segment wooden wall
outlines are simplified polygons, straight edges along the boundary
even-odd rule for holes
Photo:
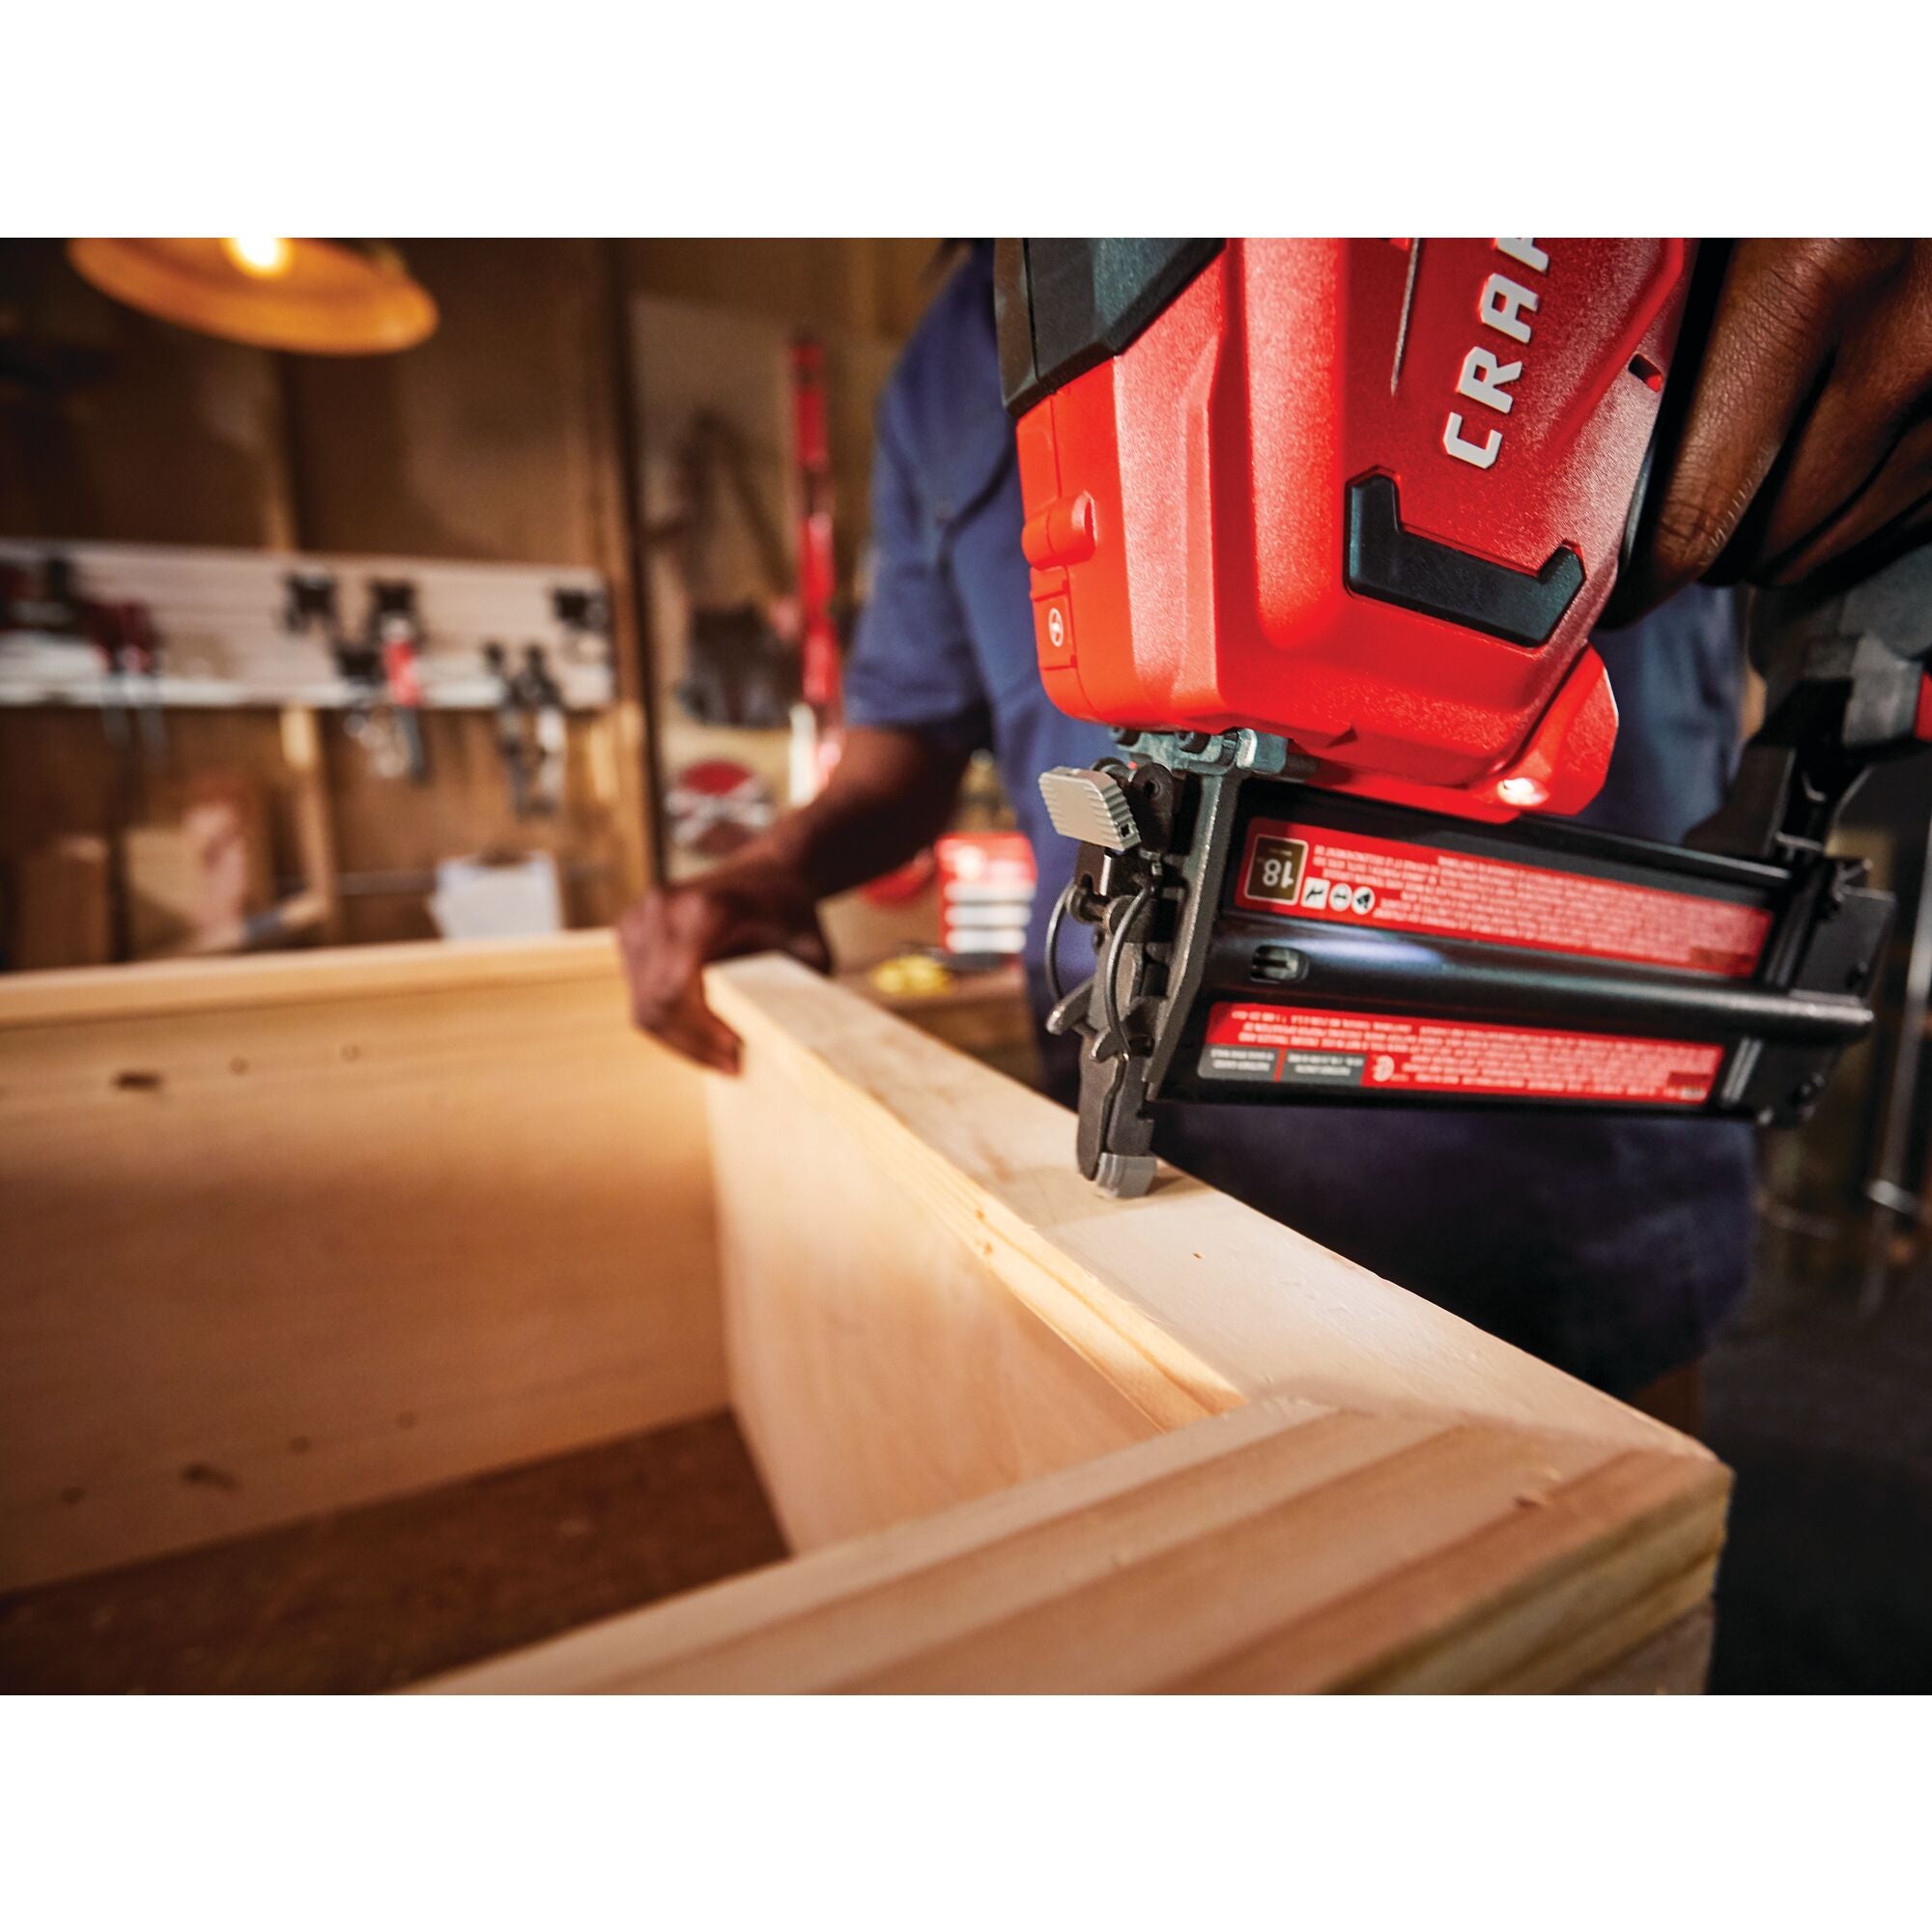
[[[485,560],[604,564],[615,433],[610,391],[611,285],[619,259],[600,242],[565,240],[406,242],[411,268],[438,300],[442,321],[430,341],[401,355],[290,358],[221,342],[150,319],[98,295],[73,273],[56,242],[0,242],[0,526],[11,534],[79,540],[258,545]]]
[[[618,627],[620,712],[605,727],[574,726],[571,792],[561,826],[550,831],[509,819],[487,718],[457,714],[430,720],[438,784],[419,795],[366,776],[355,748],[326,732],[343,870],[404,872],[504,836],[531,848],[565,846],[584,868],[569,898],[574,919],[604,922],[644,885],[651,864],[645,663],[629,579],[627,434],[635,374],[620,355],[625,304],[635,291],[678,296],[803,326],[904,334],[928,295],[932,242],[635,241],[404,241],[404,252],[442,311],[437,335],[403,355],[363,358],[287,357],[222,343],[149,319],[95,294],[69,267],[58,242],[0,242],[0,532],[27,537],[270,547],[596,566],[612,581]],[[104,830],[128,809],[95,718],[31,713],[0,718],[0,863],[50,830]],[[183,764],[211,755],[276,781],[277,720],[267,714],[170,721]],[[417,898],[351,897],[344,935],[356,941],[429,936],[428,915]],[[841,515],[863,517],[863,492],[846,491]]]
[[[0,242],[0,529],[14,536],[286,548],[295,542],[282,444],[282,405],[274,357],[151,320],[98,294],[71,270],[57,241]]]
[[[435,297],[441,315],[437,333],[417,351],[384,357],[287,357],[298,513],[305,546],[318,550],[605,566],[609,546],[618,441],[610,377],[611,263],[602,242],[567,240],[405,243],[412,269]]]
[[[758,324],[786,335],[805,328],[819,336],[827,351],[829,432],[836,501],[836,540],[841,583],[851,580],[868,522],[872,417],[876,395],[898,345],[909,335],[950,266],[935,240],[804,239],[736,241],[699,238],[634,241],[622,243],[622,275],[633,296],[657,297],[739,318],[741,336],[754,336]],[[669,372],[652,369],[646,319],[650,303],[632,303],[641,416],[650,431],[651,402],[702,393],[744,347],[715,336],[707,353]],[[788,412],[788,396],[775,384],[772,397]],[[734,411],[754,426],[758,407]]]
[[[564,914],[573,926],[606,925],[625,902],[638,858],[637,841],[622,836],[620,764],[637,753],[622,743],[623,714],[573,723],[564,811],[554,819],[517,820],[511,811],[486,722],[465,714],[439,711],[421,721],[434,782],[420,790],[375,776],[333,714],[320,714],[322,754],[339,870],[368,881],[377,873],[420,876],[443,858],[497,848],[554,852],[565,869]],[[189,779],[214,773],[240,777],[255,788],[266,810],[273,875],[284,893],[319,883],[305,877],[299,847],[300,782],[284,759],[278,712],[196,710],[168,713],[168,757],[157,769],[114,753],[94,711],[0,709],[0,867],[10,879],[28,855],[59,837],[77,834],[112,838],[123,827],[162,815]],[[354,944],[436,936],[418,891],[358,892],[353,880],[341,908],[341,939]]]
[[[0,530],[78,540],[279,546],[511,561],[605,565],[615,421],[610,376],[612,288],[694,300],[795,326],[903,338],[933,288],[932,241],[779,240],[412,241],[403,244],[412,270],[440,302],[442,323],[427,344],[400,355],[362,358],[279,357],[156,322],[97,294],[71,271],[57,242],[0,242]]]
[[[910,333],[930,296],[939,242],[924,239],[786,238],[778,240],[682,238],[631,240],[621,243],[627,283],[639,292],[679,298],[779,319],[795,326],[902,337]]]

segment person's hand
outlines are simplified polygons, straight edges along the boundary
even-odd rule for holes
[[[1695,578],[1782,585],[1805,578],[1869,545],[1875,552],[1905,548],[1932,528],[1932,243],[1922,241],[1756,241],[1740,242],[1731,254],[1678,453],[1670,468],[1643,571],[1645,602],[1654,602]]]
[[[691,884],[653,891],[620,916],[616,927],[636,1025],[688,1058],[723,1072],[737,1072],[741,1041],[704,1004],[701,970],[712,961],[781,948],[821,970],[830,970],[830,956],[812,899],[789,870],[761,863],[724,867]]]

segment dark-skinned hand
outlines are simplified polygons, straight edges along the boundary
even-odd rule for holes
[[[784,950],[823,972],[831,968],[830,954],[812,899],[788,869],[755,863],[723,867],[694,883],[652,892],[621,915],[616,925],[636,1026],[701,1065],[728,1074],[738,1071],[741,1041],[703,1001],[702,971],[711,962],[769,950]]]
[[[1932,531],[1932,243],[1924,241],[1762,240],[1741,242],[1732,250],[1681,441],[1666,477],[1650,546],[1637,561],[1644,604],[1654,603],[1693,579],[1784,586],[1841,563],[1850,567],[1906,548]]]
[[[736,1072],[741,1042],[703,1002],[702,970],[714,961],[777,948],[824,972],[833,964],[815,909],[816,901],[891,871],[937,837],[950,816],[967,760],[965,749],[912,729],[852,725],[826,788],[810,803],[790,812],[716,869],[690,885],[653,892],[619,917],[617,930],[636,1024],[681,1053],[718,1071]]]

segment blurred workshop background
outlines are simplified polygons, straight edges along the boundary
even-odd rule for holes
[[[839,658],[866,589],[870,418],[886,374],[950,263],[935,240],[445,241],[316,243],[265,241],[0,242],[0,959],[16,972],[300,946],[524,934],[607,924],[654,879],[690,877],[812,791],[839,719]],[[1740,1476],[1719,1607],[1717,1689],[1932,1689],[1932,1296],[1927,1293],[1928,1084],[1920,1078],[1932,961],[1927,787],[1912,766],[1875,775],[1846,834],[1902,900],[1877,1036],[1847,1065],[1813,1124],[1766,1148],[1760,1281],[1743,1321],[1709,1366],[1707,1435]],[[891,1001],[975,992],[976,1047],[1024,1076],[1033,1052],[1014,970],[1033,872],[988,762],[980,762],[951,835],[903,872],[836,903],[827,922],[839,968]]]
[[[40,969],[308,942],[347,944],[604,924],[654,876],[681,877],[722,856],[809,788],[838,710],[838,654],[865,580],[870,412],[881,383],[946,265],[933,241],[441,241],[391,245],[265,242],[0,243],[0,838],[8,967]],[[941,942],[939,864],[932,858],[833,912],[840,961],[860,968]],[[989,771],[969,794],[966,830],[1001,823]],[[1015,921],[1003,910],[971,950],[1011,947]]]

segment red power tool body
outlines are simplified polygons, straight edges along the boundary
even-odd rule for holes
[[[1852,610],[1843,597],[1786,613],[1773,712],[1725,810],[1683,851],[1562,824],[1601,788],[1616,735],[1616,704],[1591,638],[1639,518],[1699,250],[1683,240],[1032,241],[998,247],[1001,374],[1016,428],[1040,675],[1061,709],[1113,726],[1122,756],[1041,779],[1055,825],[1082,845],[1048,945],[1057,1029],[1082,1035],[1081,1167],[1116,1193],[1149,1184],[1153,1113],[1166,1100],[1593,1105],[1790,1120],[1805,1114],[1841,1048],[1869,1026],[1868,987],[1889,932],[1890,902],[1822,847],[1832,815],[1870,757],[1915,740],[1932,594],[1925,571]],[[1095,927],[1094,978],[1062,995],[1055,944],[1067,915]]]

